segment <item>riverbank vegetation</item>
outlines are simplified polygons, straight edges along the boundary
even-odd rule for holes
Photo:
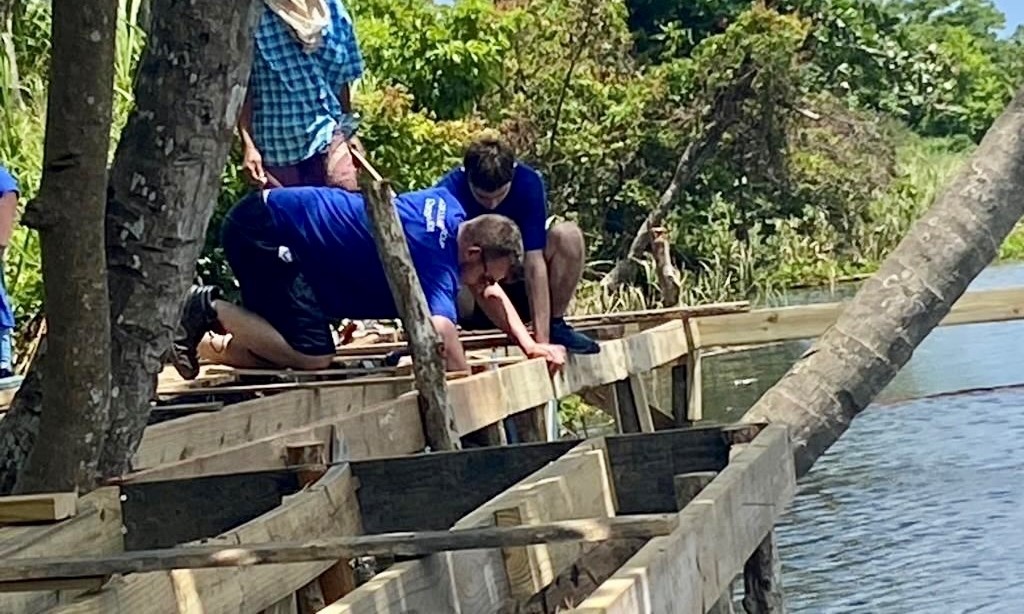
[[[682,272],[684,302],[769,297],[795,285],[826,284],[873,270],[976,144],[1024,78],[1024,36],[1002,37],[1003,17],[990,0],[787,0],[751,2],[747,0],[457,0],[449,7],[422,0],[348,0],[369,70],[357,92],[362,138],[373,160],[402,190],[427,186],[458,161],[464,142],[483,129],[499,130],[513,142],[523,158],[545,173],[552,214],[577,221],[587,234],[590,262],[579,302],[583,310],[657,305],[660,296],[652,264],[645,255],[635,261],[624,286],[599,283],[629,248],[643,221],[673,182],[677,190],[660,222],[668,229],[673,259]],[[20,177],[27,199],[33,196],[40,177],[50,10],[44,0],[18,0],[5,3],[0,103],[0,159]],[[130,108],[133,69],[144,40],[146,0],[123,0],[119,35],[114,139]],[[6,273],[22,323],[42,305],[38,244],[33,233],[20,229],[6,259]],[[229,167],[199,272],[209,281],[230,283],[230,273],[216,244],[219,218],[244,190],[235,167]],[[1008,239],[1001,257],[1024,258],[1024,231]],[[676,171],[687,147],[691,153],[681,178]]]

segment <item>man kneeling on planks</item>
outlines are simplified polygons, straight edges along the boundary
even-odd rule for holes
[[[268,189],[248,195],[231,209],[222,226],[222,244],[228,261],[240,285],[243,308],[221,299],[219,289],[211,286],[192,286],[174,341],[174,365],[184,379],[194,379],[199,373],[198,356],[211,362],[243,368],[276,367],[312,370],[329,367],[336,350],[329,322],[341,319],[387,319],[399,316],[376,248],[362,194],[326,187]],[[565,361],[564,347],[535,343],[498,283],[519,262],[523,250],[520,232],[512,221],[500,215],[484,215],[468,221],[460,202],[446,189],[436,188],[398,195],[395,204],[433,323],[443,341],[448,370],[469,370],[455,324],[460,281],[497,314],[497,321],[529,357],[544,357],[554,369]]]

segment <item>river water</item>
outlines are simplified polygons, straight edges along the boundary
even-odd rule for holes
[[[956,391],[1024,385],[1024,321],[936,328],[878,400],[855,420],[852,426],[801,481],[796,499],[778,526],[787,608],[793,613],[909,613],[1024,612],[1024,387],[955,394]],[[809,347],[809,342],[794,342],[750,352],[712,357],[705,364],[705,401],[707,418],[734,420]],[[973,283],[971,290],[1024,286],[1024,265],[991,267]]]

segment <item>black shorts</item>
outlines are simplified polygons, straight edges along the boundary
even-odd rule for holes
[[[297,352],[313,356],[334,355],[335,347],[328,319],[321,309],[312,289],[301,273],[294,255],[284,248],[271,212],[265,203],[261,192],[257,191],[245,197],[230,210],[223,223],[221,240],[227,260],[239,284],[244,307],[267,320]]]
[[[509,298],[516,311],[525,324],[532,320],[532,313],[526,283],[524,277],[507,284],[502,282],[501,286]],[[459,325],[465,330],[484,330],[498,328],[481,309],[478,304],[474,304],[474,311],[468,317],[460,318]]]

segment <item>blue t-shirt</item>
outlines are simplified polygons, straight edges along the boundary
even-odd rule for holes
[[[377,319],[396,318],[398,314],[376,246],[362,195],[335,188],[301,187],[271,189],[266,199],[284,243],[289,249],[316,296],[321,308],[329,318]],[[457,320],[456,300],[459,284],[457,237],[458,227],[465,219],[465,212],[457,199],[445,189],[430,189],[400,195],[396,201],[396,208],[407,238],[410,253],[431,314]]]
[[[547,211],[545,187],[543,180],[539,173],[523,162],[517,162],[509,193],[505,199],[493,210],[486,209],[478,203],[472,194],[466,172],[462,167],[452,170],[438,182],[437,187],[444,188],[451,192],[464,206],[468,220],[483,214],[492,213],[502,215],[514,221],[521,232],[525,251],[541,250],[545,248],[547,235],[546,224]]]
[[[14,177],[9,173],[5,167],[0,166],[0,197],[9,192],[21,193],[20,192],[18,184]]]

